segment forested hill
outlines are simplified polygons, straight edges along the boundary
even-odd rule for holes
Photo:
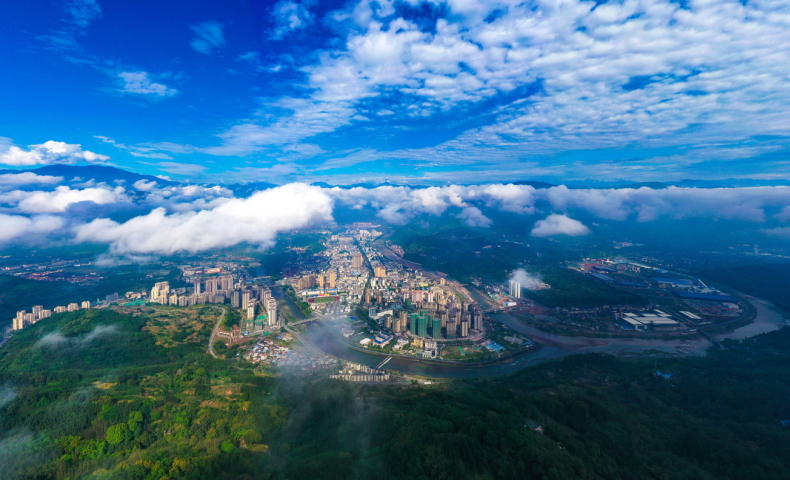
[[[601,355],[575,356],[535,366],[509,377],[430,386],[359,386],[324,379],[254,374],[248,365],[208,357],[204,352],[208,331],[217,317],[209,306],[182,311],[187,320],[174,329],[163,314],[150,311],[128,316],[103,309],[56,315],[16,334],[0,352],[0,478],[7,479],[351,479],[690,479],[766,480],[785,479],[790,468],[790,430],[780,422],[790,419],[790,329],[777,331],[700,358],[623,360]]]

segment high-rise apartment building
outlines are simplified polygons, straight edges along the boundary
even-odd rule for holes
[[[354,254],[352,257],[352,268],[360,268],[363,266],[364,260],[362,255],[360,254]]]
[[[511,280],[509,283],[509,295],[514,298],[521,298],[522,288],[521,284],[519,282]]]
[[[273,298],[270,295],[266,302],[266,306],[269,325],[272,326],[279,324],[278,317],[278,312],[277,301]]]
[[[26,313],[26,311],[22,310],[24,311],[18,311],[15,318],[14,317],[12,325],[13,329],[14,330],[20,330],[24,328],[25,326],[24,322],[24,318]]]
[[[233,289],[234,285],[233,276],[231,275],[225,275],[218,277],[219,281],[219,288],[224,291],[229,291]]]
[[[150,301],[156,303],[161,303],[166,304],[168,300],[170,293],[170,289],[169,282],[157,282],[154,286],[151,291],[150,297]]]

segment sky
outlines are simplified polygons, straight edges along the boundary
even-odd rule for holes
[[[633,0],[598,2],[570,0],[508,1],[253,1],[45,0],[41,2],[3,2],[0,15],[0,163],[14,169],[54,163],[109,164],[137,172],[196,182],[228,183],[261,181],[279,184],[321,181],[341,185],[361,182],[436,185],[538,180],[560,183],[576,180],[661,181],[734,178],[787,179],[790,126],[790,3],[785,0]]]

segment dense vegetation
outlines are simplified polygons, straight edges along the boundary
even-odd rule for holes
[[[0,324],[9,323],[19,309],[30,311],[33,305],[42,304],[48,309],[58,305],[66,305],[72,302],[80,302],[86,300],[95,300],[96,294],[93,289],[65,282],[45,282],[4,275],[0,275]]]
[[[565,268],[553,267],[542,267],[537,269],[543,281],[549,284],[552,288],[545,290],[529,291],[525,290],[524,294],[543,305],[553,308],[557,307],[570,308],[574,307],[583,308],[590,308],[608,305],[628,305],[643,306],[646,302],[644,298],[621,288],[616,288],[598,280]]]
[[[59,305],[64,306],[71,302],[94,301],[112,293],[120,293],[121,295],[130,290],[137,291],[149,289],[156,281],[169,281],[173,287],[183,286],[183,282],[179,280],[180,274],[179,270],[163,271],[158,274],[153,274],[136,266],[123,266],[101,271],[102,279],[95,285],[82,285],[59,281],[53,282],[27,279],[14,276],[0,275],[0,325],[11,322],[17,311],[22,310],[30,311],[34,305],[42,305],[49,310]]]
[[[242,363],[212,359],[205,354],[205,334],[215,319],[199,309],[186,318],[195,334],[178,343],[173,330],[161,327],[166,313],[129,315],[108,311],[91,310],[58,315],[17,333],[0,352],[0,478],[61,479],[85,478],[142,479],[210,478],[317,479],[634,479],[784,479],[790,469],[790,430],[780,423],[790,419],[790,329],[785,329],[696,358],[649,360],[621,360],[601,355],[575,356],[533,367],[509,377],[430,386],[359,386],[323,379],[255,375]]]
[[[755,296],[772,302],[786,311],[790,311],[790,263],[773,263],[767,264],[737,266],[718,269],[708,269],[698,272],[700,276],[705,279],[726,285],[747,294]]]
[[[281,279],[288,267],[293,265],[301,257],[307,257],[319,253],[325,249],[323,243],[325,239],[323,235],[315,233],[299,233],[291,235],[279,242],[273,247],[263,252],[251,252],[250,255],[258,259],[261,264],[261,268],[253,273],[254,276],[262,275],[266,275]]]
[[[468,229],[459,228],[432,234],[394,236],[393,241],[402,243],[405,253],[405,259],[419,263],[429,269],[437,270],[463,281],[468,281],[473,277],[478,277],[487,282],[501,282],[513,269],[526,260],[535,258],[535,254],[526,245],[495,240],[477,235]]]

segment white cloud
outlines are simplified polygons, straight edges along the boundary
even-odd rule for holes
[[[564,215],[556,214],[552,214],[544,219],[537,222],[531,232],[531,236],[542,237],[558,235],[579,236],[583,236],[589,234],[590,230],[585,225],[578,221],[570,218]]]
[[[129,186],[129,191],[100,184],[79,189],[60,185],[49,191],[0,190],[0,203],[6,212],[22,213],[28,216],[3,214],[0,219],[4,229],[0,234],[0,243],[43,240],[53,235],[71,235],[76,242],[100,242],[110,244],[113,256],[152,255],[203,251],[247,242],[265,247],[271,245],[278,233],[331,220],[335,206],[356,210],[371,209],[382,221],[402,225],[425,216],[453,215],[473,227],[489,227],[493,222],[483,212],[489,209],[528,215],[541,215],[531,231],[533,236],[586,235],[590,230],[572,217],[583,215],[616,222],[698,218],[746,221],[759,225],[765,235],[787,237],[788,228],[769,223],[786,220],[790,202],[790,187],[623,189],[569,189],[564,186],[540,189],[522,185],[453,185],[425,188],[385,186],[376,188],[326,189],[295,183],[259,192],[246,199],[235,198],[230,190],[221,186],[199,185],[162,186],[153,181],[142,180]],[[150,212],[120,224],[104,217],[65,229],[77,221],[66,216],[71,206],[82,202],[109,206],[95,211],[130,207],[129,212]],[[252,168],[238,173],[250,177],[261,173]]]
[[[285,186],[259,192],[246,199],[231,199],[210,210],[167,215],[165,209],[159,208],[146,215],[137,217],[120,224],[108,219],[98,219],[75,229],[77,241],[99,242],[108,243],[112,254],[121,256],[132,254],[171,254],[179,252],[198,252],[246,242],[264,247],[272,245],[278,233],[311,224],[331,221],[333,203],[331,198],[319,188],[301,184],[290,184]]]
[[[314,22],[314,18],[308,7],[312,6],[312,1],[305,0],[301,2],[284,0],[277,3],[273,8],[272,13],[275,23],[275,27],[271,33],[271,39],[280,40],[287,34],[294,31],[303,29],[310,25]]]
[[[223,48],[226,44],[223,31],[224,27],[221,23],[214,21],[207,21],[196,25],[190,25],[190,29],[195,33],[195,37],[190,44],[193,49],[199,53],[208,54],[212,53],[216,49]]]
[[[485,216],[479,208],[472,206],[464,208],[460,214],[458,214],[458,218],[462,219],[469,227],[489,227],[493,222]]]
[[[30,217],[15,215],[0,214],[0,224],[2,227],[0,230],[0,245],[12,242],[20,242],[25,243],[32,241],[40,240],[48,234],[58,231],[64,227],[65,221],[59,217],[48,215],[41,215]]]
[[[736,142],[760,135],[790,135],[785,113],[790,106],[790,31],[783,8],[770,2],[692,1],[684,5],[666,0],[629,0],[596,6],[594,2],[571,0],[562,2],[470,1],[440,2],[448,14],[429,28],[400,17],[393,2],[372,2],[364,0],[329,16],[338,22],[337,30],[345,35],[339,47],[319,52],[299,69],[306,75],[303,94],[276,100],[260,111],[262,120],[243,120],[220,136],[222,145],[205,149],[205,153],[220,155],[248,154],[295,142],[370,119],[368,99],[376,97],[383,106],[392,101],[412,103],[411,116],[429,117],[489,101],[497,105],[489,111],[492,124],[466,131],[455,139],[434,147],[387,152],[384,156],[443,165],[475,164],[504,165],[521,156],[553,155],[563,151],[614,148],[638,142],[641,146],[692,145],[704,142]],[[284,28],[302,28],[306,23],[301,4],[280,1]],[[501,13],[495,20],[482,21],[495,10]],[[650,168],[628,165],[646,176]],[[663,162],[665,169],[680,168],[677,163]],[[278,115],[265,115],[267,108],[278,111]]]
[[[68,144],[64,142],[48,141],[42,144],[30,145],[27,149],[14,146],[6,146],[4,152],[2,143],[0,146],[0,164],[23,166],[60,163],[69,164],[80,162],[97,163],[108,161],[110,157],[85,150],[78,144]]]
[[[227,201],[234,196],[232,191],[222,186],[178,185],[159,187],[155,181],[139,180],[132,185],[135,189],[146,194],[143,203],[150,206],[159,207],[164,207],[171,212],[185,212],[190,211],[212,209]]]
[[[131,71],[127,72],[122,72],[117,75],[123,81],[119,91],[129,93],[164,98],[171,97],[177,94],[178,90],[167,86],[163,84],[152,81],[149,77],[149,73],[144,71]]]
[[[0,175],[0,187],[25,185],[44,184],[56,184],[62,182],[65,178],[57,176],[39,175],[32,172],[24,172],[15,174],[12,173]]]
[[[102,187],[79,189],[73,189],[67,186],[57,186],[54,191],[34,191],[30,192],[17,190],[11,192],[0,194],[0,202],[16,204],[18,210],[25,213],[56,213],[65,212],[71,204],[81,202],[93,202],[97,204],[105,204],[128,200],[122,187],[117,187],[113,189]]]
[[[539,275],[535,275],[530,273],[523,269],[518,269],[511,273],[508,279],[510,281],[515,281],[519,283],[522,288],[529,290],[536,290],[542,288],[543,284]]]
[[[707,217],[762,222],[766,220],[766,210],[786,207],[790,202],[790,187],[714,188],[710,189],[673,187],[662,189],[641,188],[637,189],[570,189],[564,186],[539,189],[524,185],[485,185],[463,186],[455,185],[417,189],[387,186],[375,188],[332,189],[327,191],[342,204],[352,206],[356,205],[373,207],[381,218],[392,223],[402,224],[421,214],[440,215],[453,206],[463,208],[475,204],[521,214],[532,214],[542,211],[566,213],[570,210],[580,210],[602,219],[623,221],[630,219],[649,221],[663,217],[676,218],[703,218]],[[785,219],[784,210],[777,218]]]

